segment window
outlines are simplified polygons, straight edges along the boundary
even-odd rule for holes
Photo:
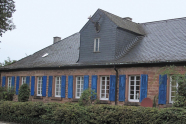
[[[99,38],[95,38],[94,41],[94,52],[99,52],[99,45],[100,39]]]
[[[12,77],[8,77],[8,88],[11,88]]]
[[[178,89],[178,81],[174,78],[177,78],[172,76],[170,78],[170,84],[169,97],[169,103],[173,103],[173,101]]]
[[[37,77],[37,96],[42,96],[42,77]]]
[[[22,77],[22,84],[26,83],[26,77]]]
[[[84,77],[83,76],[80,76],[76,77],[76,98],[80,98],[81,95],[83,91]]]
[[[100,100],[108,100],[109,98],[109,87],[110,81],[109,76],[101,76],[100,85],[100,93],[101,91],[100,96]]]
[[[140,76],[129,76],[129,101],[134,102],[139,102],[140,92]]]
[[[56,77],[55,82],[55,97],[61,97],[61,77]]]

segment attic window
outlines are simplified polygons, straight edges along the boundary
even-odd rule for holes
[[[95,38],[94,41],[94,52],[99,52],[99,45],[100,39],[99,38]]]
[[[48,53],[46,53],[41,57],[45,57],[48,56]]]

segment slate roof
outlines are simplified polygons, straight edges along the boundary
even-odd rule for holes
[[[184,18],[173,19],[167,20],[144,23],[140,24],[144,31],[145,35],[139,37],[134,41],[129,44],[117,58],[116,56],[116,60],[110,61],[105,61],[82,63],[78,63],[79,54],[80,40],[80,35],[81,34],[77,33],[66,38],[39,51],[29,56],[22,59],[11,65],[2,67],[1,66],[0,70],[7,69],[31,68],[44,67],[51,67],[68,66],[101,65],[123,64],[144,63],[172,62],[186,61],[186,17]],[[42,56],[46,53],[50,54],[43,58]]]
[[[142,27],[140,26],[141,25],[134,22],[124,19],[123,19],[120,17],[105,11],[100,9],[102,12],[106,14],[108,18],[114,22],[117,26],[124,29],[138,34],[143,35],[145,34]]]
[[[186,17],[184,18],[172,19],[168,20],[160,21],[145,23],[141,24],[146,33],[145,37],[144,37],[126,54],[121,58],[117,60],[117,62],[128,63],[138,63],[159,62],[173,62],[186,61]]]
[[[68,65],[75,65],[78,60],[79,56],[80,38],[80,34],[78,33],[76,33],[66,38],[51,45],[31,55],[20,60],[13,64],[6,66],[0,68],[6,69],[23,68],[27,68],[46,67],[56,67]],[[48,56],[44,57],[42,57],[42,56],[47,53],[48,53]]]

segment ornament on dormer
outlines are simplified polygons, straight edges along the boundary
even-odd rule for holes
[[[87,18],[93,23],[97,33],[99,33],[100,29],[100,26],[99,21],[101,17],[101,15],[99,13],[100,16],[98,20],[97,21],[93,21],[91,15]]]

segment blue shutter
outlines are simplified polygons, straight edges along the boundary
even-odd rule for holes
[[[91,89],[92,90],[96,91],[94,92],[97,93],[97,75],[92,75]],[[93,96],[93,99],[97,99],[96,98],[97,95]]]
[[[84,90],[88,89],[89,85],[89,75],[85,75],[84,78],[84,85],[83,90]]]
[[[35,83],[35,76],[32,76],[31,79],[31,96],[34,96]]]
[[[42,96],[46,96],[46,88],[47,76],[43,76],[42,81]]]
[[[120,75],[119,78],[119,101],[125,101],[125,91],[126,79],[126,75]]]
[[[52,86],[53,76],[49,76],[48,91],[48,97],[52,97]]]
[[[11,88],[14,89],[15,83],[15,78],[16,77],[12,76]]]
[[[167,75],[159,75],[159,98],[158,96],[159,101],[158,99],[158,104],[166,104],[166,98],[167,84]]]
[[[66,76],[62,76],[61,79],[61,97],[64,98],[65,98],[66,86]]]
[[[19,81],[20,77],[18,76],[17,75],[16,84],[16,95],[18,95],[19,85]]]
[[[73,98],[73,76],[68,76],[68,98]]]
[[[110,102],[111,101],[115,101],[115,90],[116,80],[116,76],[114,75],[110,75],[110,84],[109,97]]]
[[[26,85],[27,83],[29,87],[30,77],[31,76],[27,76],[26,79]]]
[[[6,76],[3,76],[2,81],[2,87],[5,87],[6,81]]]
[[[141,103],[143,99],[146,98],[147,98],[147,94],[148,80],[148,75],[143,74],[141,75],[141,79],[140,92],[140,101]]]
[[[94,90],[96,94],[97,92],[97,75],[92,75],[91,90]],[[96,95],[92,97],[95,97],[92,99],[96,98]]]

